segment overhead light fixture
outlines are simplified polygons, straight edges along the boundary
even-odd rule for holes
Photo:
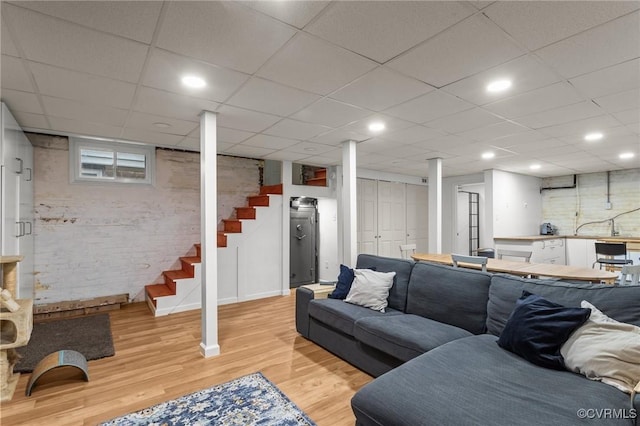
[[[584,140],[587,141],[591,142],[593,141],[597,141],[603,138],[604,135],[602,133],[598,132],[593,132],[589,133],[584,136]]]
[[[493,152],[486,152],[481,155],[481,157],[484,159],[491,159],[495,157],[495,153]]]
[[[621,153],[619,156],[620,159],[630,159],[634,157],[636,155],[632,152],[623,152],[625,153]]]
[[[156,127],[161,128],[170,128],[171,126],[171,124],[164,122],[155,122],[152,124]]]
[[[304,150],[310,152],[315,152],[316,150],[316,148],[312,147],[305,147]]]
[[[206,83],[204,79],[195,75],[185,75],[181,80],[184,85],[190,88],[200,89],[206,86]]]
[[[539,164],[533,164],[528,167],[532,170],[537,170],[541,168],[541,165]]]
[[[492,82],[486,87],[487,91],[492,93],[496,93],[504,91],[508,89],[512,86],[512,84],[511,80],[503,79],[499,80],[497,80]]]
[[[377,121],[369,124],[368,129],[373,132],[378,132],[384,130],[386,126],[385,125],[383,122]]]

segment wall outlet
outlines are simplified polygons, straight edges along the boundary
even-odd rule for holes
[[[605,205],[605,209],[608,210],[612,209],[612,203],[610,202],[606,202]]]

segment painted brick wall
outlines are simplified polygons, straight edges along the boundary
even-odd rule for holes
[[[36,303],[46,303],[128,293],[133,300],[144,300],[143,285],[159,281],[163,270],[179,268],[178,258],[192,252],[194,243],[200,242],[200,155],[196,153],[156,150],[156,185],[133,185],[69,183],[69,155],[67,138],[62,137],[30,134],[34,149],[35,261]],[[231,217],[234,207],[245,205],[247,196],[259,192],[259,161],[255,160],[218,156],[219,219]]]
[[[633,209],[640,208],[640,169],[610,171],[609,197],[612,207],[609,211],[604,207],[607,200],[607,172],[599,173],[582,174],[577,176],[577,188],[565,189],[546,190],[542,192],[543,215],[543,222],[550,222],[558,227],[560,235],[573,235],[577,226],[587,222],[604,220]],[[615,219],[615,226],[620,235],[640,236],[640,210]],[[592,235],[597,236],[610,235],[611,230],[610,224],[605,222],[600,224],[586,225],[579,230],[579,235]],[[573,176],[564,176],[543,179],[543,187],[569,186],[573,184]]]

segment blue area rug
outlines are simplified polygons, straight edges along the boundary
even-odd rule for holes
[[[243,426],[254,425],[293,426],[304,425],[315,426],[314,422],[271,382],[258,372],[203,390],[172,400],[102,423],[101,426],[118,425],[116,426],[141,425],[175,426],[226,425]]]

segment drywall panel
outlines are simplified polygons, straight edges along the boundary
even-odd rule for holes
[[[508,237],[534,235],[539,234],[539,227],[542,222],[542,198],[540,194],[542,183],[540,178],[492,169],[493,179],[492,185],[493,201],[493,237]]]

